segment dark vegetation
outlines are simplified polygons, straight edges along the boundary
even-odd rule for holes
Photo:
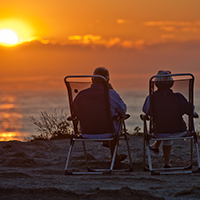
[[[58,113],[57,115],[56,108],[52,114],[49,114],[45,111],[41,112],[39,116],[39,120],[32,116],[30,116],[30,120],[36,127],[35,129],[41,134],[39,135],[33,135],[27,140],[46,140],[61,139],[65,139],[70,138],[70,134],[71,135],[73,130],[72,125],[67,119],[68,117],[68,115],[62,111],[61,112],[58,116]]]

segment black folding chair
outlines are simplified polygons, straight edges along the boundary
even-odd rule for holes
[[[128,114],[117,116],[113,119],[111,115],[110,102],[109,92],[108,85],[105,78],[103,76],[95,75],[89,75],[87,76],[66,76],[64,80],[68,91],[69,104],[71,115],[68,119],[72,121],[74,130],[70,141],[70,145],[65,168],[65,175],[76,174],[99,174],[110,173],[113,171],[121,171],[123,172],[132,171],[132,164],[130,150],[128,140],[128,135],[125,124],[124,120],[130,117]],[[117,141],[115,142],[115,148],[111,163],[109,168],[105,169],[105,167],[102,169],[91,167],[87,154],[85,142],[109,142],[113,140]],[[83,117],[78,117],[75,112],[73,103],[75,98],[81,91],[90,87],[92,83],[92,78],[97,78],[101,79],[101,83],[103,86],[103,93],[99,94],[99,96],[91,94],[90,96],[87,96],[87,102],[82,101],[81,105],[85,111]],[[85,157],[86,165],[86,171],[74,169],[69,169],[69,162],[71,158],[72,150],[74,146],[75,142],[82,142]],[[115,160],[118,150],[119,140],[125,140],[127,148],[129,160],[129,169],[114,169]],[[103,134],[101,139],[87,139],[82,137],[82,130],[84,130],[84,133],[93,135],[98,134]],[[115,134],[115,129],[113,124],[113,120],[118,120],[120,123],[121,135]],[[114,137],[108,138],[104,138],[103,135],[106,133],[112,133]],[[102,105],[103,107],[103,113],[102,110]]]
[[[198,145],[198,139],[195,131],[193,118],[198,118],[198,115],[193,113],[193,93],[194,77],[192,74],[188,74],[180,74],[162,75],[165,76],[170,76],[173,78],[174,84],[172,88],[174,92],[178,92],[183,94],[190,104],[190,110],[189,115],[184,116],[184,120],[185,120],[187,125],[187,129],[186,133],[177,135],[179,136],[169,137],[155,138],[153,134],[154,126],[155,107],[153,95],[155,91],[155,80],[157,75],[150,78],[149,85],[150,108],[150,116],[142,114],[140,116],[144,123],[144,127],[143,150],[143,158],[144,170],[150,171],[152,175],[156,174],[189,173],[200,172],[200,165]],[[190,141],[190,160],[188,161],[185,156],[184,160],[188,162],[187,166],[178,166],[167,168],[158,167],[159,163],[156,167],[153,167],[152,157],[150,147],[151,142],[157,140],[162,140],[160,141],[169,140],[186,140]],[[197,160],[197,169],[193,169],[193,141],[195,146],[196,154],[195,156]],[[147,125],[149,122],[149,131]],[[145,160],[148,159],[148,164]],[[147,153],[147,158],[146,157],[146,151]],[[156,155],[153,156],[156,157]]]

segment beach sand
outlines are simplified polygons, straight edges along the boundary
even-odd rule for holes
[[[36,141],[32,142],[22,142],[18,141],[0,142],[0,200],[31,200],[36,199],[44,200],[49,199],[63,200],[74,199],[101,200],[105,199],[126,200],[132,199],[167,200],[181,199],[188,200],[200,199],[200,174],[195,173],[191,174],[165,175],[151,175],[150,172],[143,170],[142,143],[143,138],[139,136],[130,136],[129,139],[131,151],[131,155],[133,164],[133,172],[129,172],[123,173],[115,172],[110,175],[64,175],[64,169],[69,146],[69,140]],[[87,143],[88,156],[93,166],[109,166],[110,158],[110,153],[108,149],[104,147],[99,143]],[[186,164],[189,160],[189,146],[186,145],[186,141],[174,143],[171,158],[173,166]],[[85,170],[84,154],[82,152],[82,147],[81,143],[77,143],[73,152],[70,167],[77,170]],[[161,150],[160,154],[153,156],[153,161],[156,163],[155,166],[163,166],[163,155]],[[119,148],[119,152],[126,153],[123,140]],[[126,159],[120,167],[128,167],[128,159]],[[194,168],[198,166],[194,156]]]

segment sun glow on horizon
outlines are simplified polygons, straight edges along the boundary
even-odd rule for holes
[[[17,44],[19,40],[17,34],[13,31],[9,29],[1,29],[0,32],[0,44],[7,46],[7,45],[11,46],[10,45],[12,46]]]
[[[28,23],[19,19],[9,18],[11,19],[4,19],[0,20],[0,45],[7,46],[13,46],[18,45],[24,42],[29,42],[35,39],[34,30]]]

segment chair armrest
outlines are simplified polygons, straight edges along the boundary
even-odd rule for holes
[[[142,121],[150,120],[150,117],[149,116],[145,114],[141,114],[140,117]]]
[[[131,116],[128,114],[124,114],[122,115],[118,115],[113,117],[113,120],[122,121],[123,121],[129,118]]]
[[[70,116],[66,119],[69,121],[76,121],[77,119],[77,117],[73,118],[74,117]]]

